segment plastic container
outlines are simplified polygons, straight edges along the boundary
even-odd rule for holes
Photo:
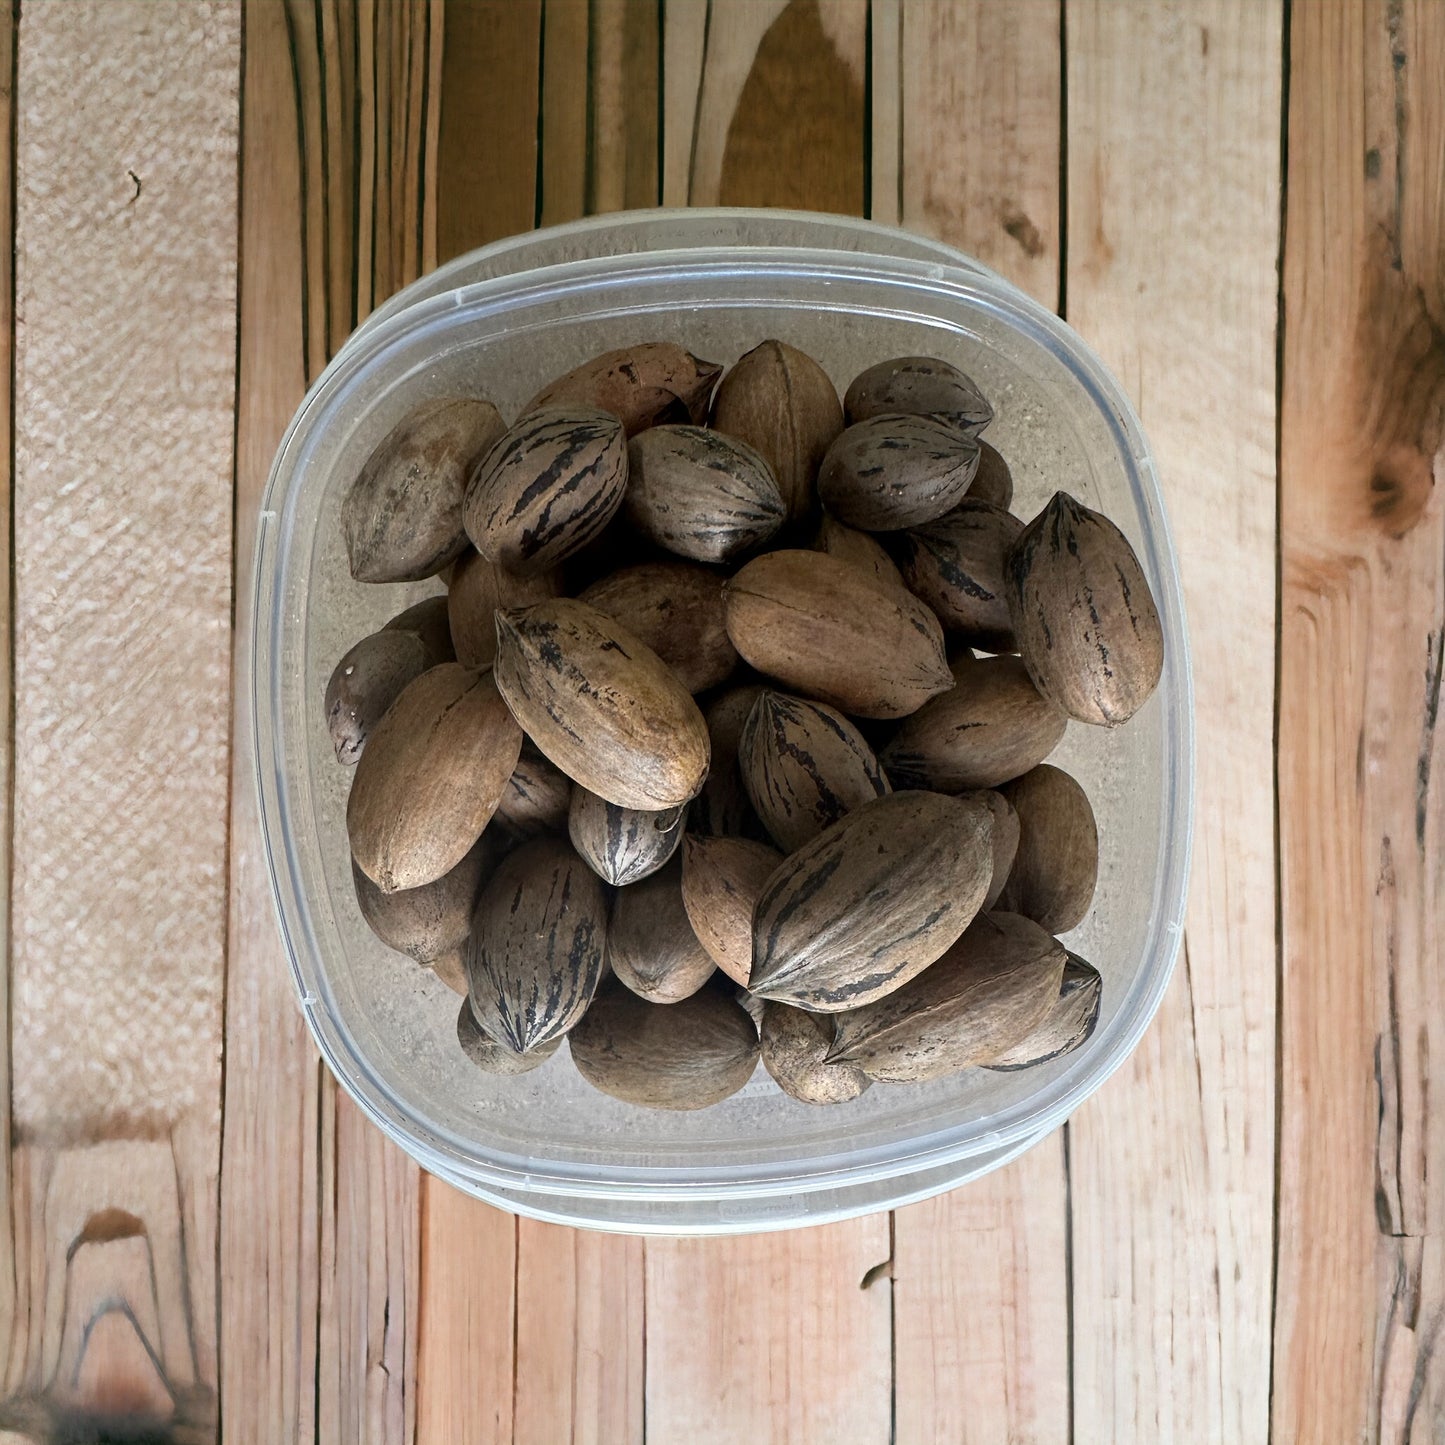
[[[536,233],[463,257],[395,298],[354,335],[312,389],[283,440],[268,486],[258,543],[251,708],[264,840],[285,946],[308,1023],[334,1075],[378,1126],[425,1167],[471,1193],[533,1217],[634,1232],[723,1233],[815,1223],[922,1198],[987,1172],[1059,1125],[1127,1056],[1156,1012],[1181,935],[1189,849],[1193,762],[1190,680],[1178,578],[1149,446],[1120,388],[1074,332],[999,277],[945,247],[861,222],[774,212],[643,212]],[[428,972],[384,948],[365,928],[353,899],[343,815],[350,773],[334,762],[321,708],[328,672],[348,645],[439,584],[370,588],[349,580],[337,514],[347,486],[375,442],[420,399],[450,390],[484,390],[509,416],[549,377],[602,350],[642,339],[672,339],[723,363],[775,335],[817,356],[841,387],[862,367],[895,354],[926,353],[951,358],[977,379],[998,411],[988,435],[1008,459],[1016,480],[1015,511],[1028,518],[1061,486],[1108,513],[1132,539],[1154,589],[1165,628],[1166,662],[1160,690],[1127,726],[1111,732],[1072,724],[1055,760],[1078,776],[1092,799],[1100,829],[1100,878],[1092,914],[1067,940],[1105,979],[1099,1028],[1084,1049],[1039,1069],[1001,1075],[978,1070],[924,1086],[876,1086],[851,1104],[813,1109],[782,1096],[761,1068],[738,1096],[697,1114],[640,1111],[590,1090],[564,1051],[523,1078],[492,1078],[471,1067],[454,1042],[458,998]]]

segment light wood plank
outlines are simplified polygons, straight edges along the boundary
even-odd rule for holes
[[[1439,1437],[1445,1417],[1445,1376],[1438,1335],[1445,1312],[1439,1172],[1445,1111],[1430,1062],[1445,1046],[1445,938],[1439,905],[1445,886],[1445,808],[1439,779],[1445,760],[1438,720],[1445,618],[1445,505],[1439,483],[1445,475],[1445,99],[1445,15],[1437,4],[1379,3],[1293,7],[1281,465],[1282,604],[1280,818],[1283,927],[1280,1190],[1274,1438],[1422,1441]]]
[[[526,1289],[528,1306],[518,1314],[516,1348],[515,1445],[618,1445],[643,1440],[644,1240],[605,1235],[518,1220],[517,1274]]]
[[[452,1440],[501,1445],[513,1440],[514,1350],[518,1326],[518,1286],[527,1300],[536,1294],[517,1272],[517,1220],[432,1178],[422,1178],[422,1270],[420,1338],[416,1382],[419,1441]],[[447,9],[439,107],[441,118],[437,172],[438,254],[444,260],[533,225],[537,200],[539,65],[543,8],[539,0],[513,4],[453,3]],[[558,1339],[558,1353],[572,1343]]]
[[[662,205],[687,206],[694,163],[694,147],[707,36],[709,5],[688,0],[675,0],[664,4],[663,48]]]
[[[658,0],[594,0],[591,13],[592,146],[589,211],[596,214],[657,205],[660,198],[658,138],[660,94],[660,40]]]
[[[9,926],[12,1110],[16,1151],[10,1183],[16,1284],[0,1425],[63,1411],[83,1422],[112,1412],[130,1426],[163,1425],[185,1439],[214,1430],[216,1377],[215,1193],[219,1143],[229,697],[231,411],[234,392],[239,19],[229,6],[80,4],[28,11],[21,23],[16,175],[16,282],[14,540],[14,847]]]
[[[306,1033],[277,931],[256,812],[249,729],[233,731],[225,1104],[220,1221],[221,1295],[221,1400],[227,1440],[242,1445],[269,1445],[276,1440],[315,1441],[319,1268],[318,1060]],[[246,7],[240,299],[235,494],[235,697],[242,697],[253,597],[251,570],[262,493],[276,444],[306,387],[308,319],[309,276],[302,226],[302,157],[292,57],[283,6]],[[349,268],[336,267],[330,274],[350,286]]]
[[[643,1258],[641,1242],[611,1235],[587,1235],[521,1218],[517,1222],[515,1440],[628,1445],[642,1440]],[[554,0],[548,0],[543,88],[541,195],[543,223],[566,223],[593,209],[652,202],[658,189],[655,132],[646,130],[646,117],[657,108],[659,47],[656,6],[637,0],[598,4],[595,13],[568,0],[553,17]],[[641,121],[646,135],[640,150],[634,134]],[[613,33],[620,27],[626,40],[620,52]]]
[[[732,1442],[739,1439],[887,1441],[891,1430],[891,1237],[887,1214],[780,1235],[704,1240],[647,1240],[646,1414],[648,1439]],[[859,212],[863,199],[863,97],[867,12],[846,0],[820,7],[812,0],[783,4],[713,0],[702,53],[695,47],[695,19],[686,5],[668,4],[665,22],[665,177],[670,196],[697,204],[787,204]],[[684,54],[698,55],[700,70],[687,86],[671,62]],[[683,187],[679,155],[689,156],[692,170]]]
[[[891,1298],[885,1267],[890,1256],[889,1215],[879,1214],[841,1224],[793,1232],[720,1239],[647,1240],[647,1438],[724,1445],[746,1440],[847,1441],[851,1445],[886,1445],[891,1436]]]
[[[1274,1119],[1275,915],[1272,766],[1275,561],[1274,421],[1282,6],[1249,0],[1201,0],[1143,6],[1067,0],[1068,185],[1068,319],[1096,346],[1135,400],[1158,457],[1180,558],[1192,632],[1198,738],[1194,872],[1185,952],[1160,1014],[1139,1049],[1071,1124],[1075,1438],[1083,1441],[1264,1440],[1268,1434]]]
[[[228,1439],[412,1441],[415,1437],[415,1372],[420,1254],[419,1170],[369,1126],[322,1073],[304,1029],[277,940],[256,827],[246,731],[238,728],[233,773],[227,1095],[221,1215],[226,1339],[223,1405]],[[237,665],[243,673],[249,646],[250,570],[261,489],[276,445],[309,380],[370,308],[416,275],[422,257],[435,252],[435,210],[421,190],[435,178],[435,159],[422,149],[439,138],[427,81],[439,65],[440,19],[424,3],[388,7],[328,3],[248,7],[242,218],[241,378],[237,426]]]
[[[1062,37],[1059,0],[1022,0],[1004,6],[985,0],[912,0],[901,7],[902,121],[901,211],[904,225],[961,247],[1052,308],[1058,305]],[[875,174],[881,147],[874,129]],[[875,67],[875,123],[879,78]]]
[[[1055,1133],[1009,1166],[937,1199],[896,1211],[894,1252],[896,1437],[901,1445],[939,1441],[1060,1441],[1069,1434],[1070,1350],[1068,1323],[1067,1182],[1063,1133]],[[879,72],[880,13],[874,6],[873,205],[902,205],[902,223],[980,257],[1050,308],[1059,304],[1059,230],[1061,70],[1060,8],[1054,1],[1006,6],[926,0],[901,6],[893,18],[902,31],[884,46],[901,59],[901,77]]]
[[[464,1441],[471,1445],[509,1445],[513,1441],[514,1353],[516,1333],[517,1219],[468,1197],[431,1176],[424,1176],[420,1344],[417,1366],[418,1441]]]
[[[1061,1135],[1054,1135],[1002,1170],[927,1202],[896,1210],[893,1266],[896,1429],[897,1445],[929,1445],[933,1442],[1054,1442],[1068,1439],[1070,1403],[1065,1169]]]

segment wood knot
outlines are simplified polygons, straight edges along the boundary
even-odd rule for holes
[[[1002,222],[1005,231],[1024,251],[1031,258],[1037,258],[1043,254],[1044,248],[1043,240],[1038,228],[1028,215],[1022,211],[1010,209],[1003,213]]]
[[[1432,459],[1406,443],[1390,446],[1376,461],[1368,481],[1368,506],[1371,519],[1382,530],[1395,539],[1405,536],[1421,519],[1433,491]]]

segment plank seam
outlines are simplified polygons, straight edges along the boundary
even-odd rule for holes
[[[223,887],[220,1019],[221,1046],[218,1076],[221,1105],[218,1132],[216,1198],[214,1324],[217,1354],[216,1425],[218,1439],[224,1437],[224,1401],[219,1369],[225,1348],[224,1312],[222,1308],[223,1248],[222,1216],[227,1122],[227,1078],[231,948],[232,944],[234,787],[237,726],[237,602],[241,580],[239,478],[243,266],[244,252],[241,213],[244,200],[246,25],[239,26],[238,55],[236,182],[235,338],[233,365],[232,452],[230,641],[228,674],[231,692],[227,739],[227,776]]]
[[[1276,1025],[1275,1030],[1274,1170],[1271,1221],[1271,1252],[1267,1405],[1267,1445],[1274,1443],[1277,1327],[1279,1300],[1280,1229],[1279,1212],[1283,1166],[1284,1034],[1281,1017],[1284,995],[1284,903],[1282,865],[1282,823],[1280,799],[1280,755],[1282,691],[1284,586],[1283,565],[1283,425],[1286,329],[1287,321],[1285,278],[1288,209],[1289,131],[1293,0],[1283,0],[1281,11],[1281,95],[1275,371],[1275,691],[1272,746],[1273,764]]]
[[[0,1146],[5,1152],[1,1178],[5,1184],[3,1206],[7,1240],[8,1297],[12,1310],[18,1302],[15,1241],[16,1229],[12,1147],[13,1043],[9,974],[13,954],[12,943],[14,890],[13,841],[16,776],[15,720],[17,713],[16,680],[16,520],[15,507],[16,433],[15,406],[18,348],[14,341],[17,290],[16,237],[18,206],[18,69],[20,0],[12,0],[10,11],[9,112],[6,139],[10,166],[8,194],[10,271],[9,298],[11,334],[8,375],[8,434],[6,438],[9,472],[6,543],[8,572],[7,675],[3,681],[8,709],[5,740],[6,770],[0,838],[5,864],[5,934],[0,940],[6,979],[0,998],[4,1008],[5,1053],[4,1108],[0,1115]]]
[[[542,223],[545,178],[544,169],[544,104],[546,52],[546,0],[538,6],[538,97],[536,127],[536,147],[533,230],[540,228]]]
[[[1060,90],[1059,183],[1058,194],[1058,230],[1059,244],[1057,298],[1057,313],[1061,319],[1067,319],[1068,238],[1069,197],[1068,174],[1069,105],[1068,84],[1067,0],[1059,0]]]

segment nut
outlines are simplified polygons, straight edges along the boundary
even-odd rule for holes
[[[729,1097],[745,1085],[756,1067],[759,1041],[752,1020],[741,1006],[720,990],[709,986],[676,1004],[652,1004],[611,980],[573,1031],[569,1043],[574,1065],[592,1087],[628,1103],[673,1110],[701,1109]]]
[[[534,1070],[556,1053],[561,1044],[560,1035],[538,1045],[525,1054],[519,1054],[506,1045],[497,1043],[482,1030],[467,998],[462,999],[457,1022],[457,1039],[463,1051],[471,1062],[485,1072],[508,1076],[520,1075]]]
[[[956,684],[903,721],[891,740],[880,750],[880,761],[895,786],[955,793],[997,786],[1024,773],[1048,756],[1065,734],[1066,717],[1039,694],[1020,658],[1006,656],[976,659],[958,667]]]
[[[498,609],[523,607],[561,594],[561,573],[553,569],[529,576],[501,567],[469,548],[455,564],[446,600],[449,626],[457,659],[470,667],[487,667],[493,663],[496,651],[495,613]]]
[[[501,435],[505,427],[495,407],[481,399],[449,398],[422,403],[397,424],[370,455],[342,505],[342,522],[352,577],[363,582],[397,582],[434,576],[460,554],[466,544],[461,510],[471,469]]]
[[[869,1087],[872,1081],[859,1069],[845,1062],[827,1062],[827,1056],[834,1042],[834,1016],[816,1015],[770,1000],[763,1005],[760,1039],[761,1058],[768,1072],[786,1095],[806,1104],[829,1104],[847,1102],[857,1097]]]
[[[607,937],[607,902],[602,886],[563,839],[544,836],[528,842],[501,862],[485,885],[477,905],[467,963],[472,1011],[484,1033],[521,1055],[566,1033],[585,1012],[601,980]]]
[[[674,342],[652,342],[613,350],[590,359],[542,389],[524,409],[524,413],[559,403],[600,407],[621,419],[629,437],[650,426],[662,423],[690,422],[700,425],[706,420],[710,397],[722,366],[696,358]]]
[[[524,741],[520,756],[498,804],[493,825],[513,841],[521,841],[545,833],[566,833],[573,783],[529,742]]]
[[[628,466],[624,432],[617,418],[594,407],[545,407],[525,415],[492,448],[471,475],[463,512],[466,532],[483,558],[513,571],[534,576],[553,567],[601,533],[621,505],[627,487]]]
[[[484,833],[460,863],[436,880],[416,888],[385,893],[352,861],[352,876],[358,904],[363,919],[383,944],[429,966],[444,956],[464,947],[470,934],[474,906],[484,878],[489,875],[501,850],[489,833]]]
[[[364,873],[385,892],[416,888],[440,878],[463,860],[490,821],[520,754],[522,735],[489,676],[450,662],[427,671],[403,690],[371,735],[354,775],[347,810],[347,824],[353,857]]]
[[[892,790],[867,742],[853,725],[835,709],[767,689],[757,698],[739,742],[739,764],[744,785],[756,813],[783,852],[793,852],[854,808]]]
[[[977,443],[934,417],[884,412],[849,426],[831,445],[819,471],[818,493],[825,506],[845,523],[867,531],[895,531],[922,525],[943,515],[963,500],[974,478],[980,456]]]
[[[1163,659],[1162,627],[1148,584],[1130,543],[1110,520],[1060,491],[1015,541],[1007,559],[1008,601],[1022,657],[1039,691],[1070,716],[1089,723],[1111,726],[1127,721],[1153,692],[1161,676]]]
[[[759,545],[775,533],[785,517],[784,500],[764,459],[743,441],[695,426],[658,426],[638,434],[628,444],[630,477],[625,503],[627,519],[637,531],[671,553],[701,562],[722,563]]]
[[[608,884],[620,887],[636,883],[662,868],[674,854],[683,835],[686,805],[655,811],[622,808],[608,802],[581,786],[573,787],[566,827],[574,848],[593,871]]]
[[[646,563],[620,569],[579,593],[579,599],[609,617],[650,647],[674,671],[688,691],[695,694],[722,684],[738,665],[738,655],[727,635],[723,611],[722,578],[704,566],[680,561]]]
[[[839,1015],[830,1060],[852,1063],[877,1081],[910,1082],[942,1078],[970,1066],[991,1063],[1017,1047],[1045,1021],[1061,990],[1066,953],[1061,945],[1033,922],[1006,912],[982,915],[936,963],[884,999]]]
[[[951,686],[939,622],[920,601],[879,583],[873,575],[815,551],[780,550],[751,561],[727,583],[724,596],[728,633],[739,653],[755,668],[780,680],[790,689],[860,717],[902,718]]]
[[[999,789],[1018,814],[1019,840],[1016,855],[1000,898],[1001,907],[1034,920],[1051,933],[1065,933],[1082,922],[1092,902],[1098,874],[1098,833],[1089,799],[1075,779],[1060,769],[1043,763]]]
[[[686,914],[698,939],[713,961],[735,982],[746,987],[751,974],[753,947],[752,915],[765,884],[783,860],[783,855],[766,843],[739,837],[706,837],[688,834],[683,845],[682,874],[682,897]]]
[[[853,1009],[895,991],[944,953],[978,913],[992,877],[991,816],[984,804],[920,792],[902,792],[864,804],[782,862],[763,888],[753,916],[753,965],[748,987],[755,994],[820,1013]]]
[[[824,553],[838,560],[871,573],[880,584],[906,591],[907,587],[899,570],[881,544],[866,533],[846,525],[825,511],[822,515],[811,545],[812,550]]]
[[[596,610],[576,600],[560,598],[497,614],[498,652],[494,669],[497,685],[515,717],[543,753],[577,783],[618,806],[653,811],[679,806],[697,794],[708,771],[709,751],[706,725],[689,692],[651,649]]]
[[[1023,530],[1023,525],[1007,511],[969,496],[947,514],[924,526],[907,531],[899,537],[900,567],[908,587],[934,611],[948,634],[987,651],[1004,654],[1016,650],[1004,576],[1006,553]]]
[[[984,1067],[998,1071],[1015,1071],[1051,1061],[1078,1048],[1092,1036],[1098,1021],[1102,996],[1102,978],[1094,967],[1074,954],[1068,952],[1059,994],[1042,1023],[1017,1045],[1000,1054]]]
[[[763,456],[777,482],[790,520],[798,521],[811,510],[818,469],[829,445],[843,429],[843,411],[834,385],[822,367],[807,354],[778,340],[767,340],[744,355],[724,374],[714,400],[712,425],[720,432],[739,438]]]
[[[655,1003],[673,1004],[694,995],[714,973],[714,963],[694,932],[683,904],[680,860],[675,859],[640,882],[619,889],[613,902],[608,941],[608,954],[613,974],[632,992]]]
[[[937,416],[965,436],[977,436],[993,418],[993,408],[970,377],[948,362],[931,357],[902,357],[879,363],[859,374],[848,388],[845,398],[845,414],[850,424],[887,412]]]

